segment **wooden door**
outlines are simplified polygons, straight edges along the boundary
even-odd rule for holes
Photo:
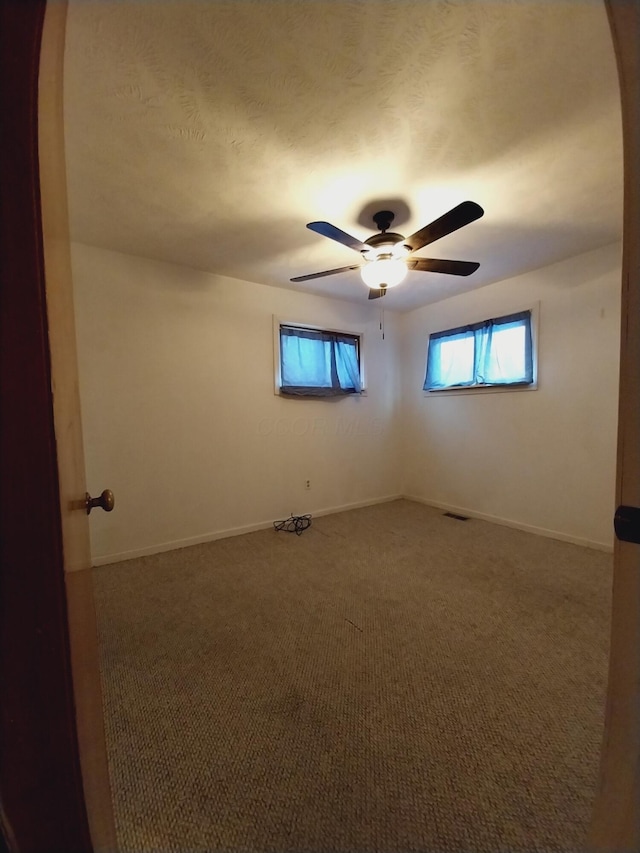
[[[0,440],[1,488],[0,659],[1,718],[0,735],[0,786],[2,830],[8,848],[23,851],[54,850],[87,851],[91,845],[83,794],[75,721],[63,563],[56,447],[52,406],[40,208],[37,131],[39,53],[45,6],[44,2],[0,3],[0,104],[5,123],[0,161],[1,187],[1,377]]]
[[[607,704],[599,789],[593,812],[590,843],[592,849],[607,851],[640,851],[640,545],[615,541],[611,642]],[[618,64],[622,104],[625,182],[622,281],[621,365],[618,440],[617,505],[640,507],[640,3],[626,0],[608,0],[607,7]]]
[[[64,52],[67,12],[67,0],[59,0],[46,6],[40,57],[38,121],[38,139],[42,229],[53,399],[54,428],[56,439],[64,570],[77,732],[84,794],[91,836],[95,850],[114,851],[116,846],[106,749],[91,566],[89,523],[85,502],[86,487],[79,390],[66,184],[63,101]]]
[[[107,767],[91,580],[88,524],[83,502],[85,489],[71,284],[63,134],[62,87],[66,3],[30,0],[2,3],[2,113],[13,134],[3,136],[2,163],[2,539],[0,672],[2,699],[0,790],[2,831],[8,849],[30,851],[112,851],[116,849]]]

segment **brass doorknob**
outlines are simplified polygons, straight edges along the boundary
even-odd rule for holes
[[[100,507],[107,512],[109,512],[113,510],[115,503],[115,499],[112,491],[106,488],[99,497],[91,498],[90,494],[87,492],[85,496],[85,503],[87,515],[89,515],[91,511],[94,507]]]

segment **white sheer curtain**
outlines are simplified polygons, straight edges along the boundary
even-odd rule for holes
[[[281,325],[280,332],[281,385],[282,393],[303,396],[334,396],[352,393],[359,393],[361,389],[359,358],[359,341],[357,337],[331,332]]]
[[[430,336],[424,390],[482,385],[528,384],[533,381],[533,370],[531,324],[531,311],[490,319],[479,323],[435,333]]]

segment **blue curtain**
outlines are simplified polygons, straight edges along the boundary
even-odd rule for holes
[[[430,335],[424,390],[482,385],[532,384],[533,378],[531,311],[525,311]]]
[[[287,326],[280,326],[281,393],[303,396],[335,396],[361,392],[359,356],[359,338],[332,332],[313,330]]]

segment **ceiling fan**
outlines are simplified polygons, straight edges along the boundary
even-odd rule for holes
[[[364,282],[369,288],[369,300],[386,296],[387,289],[401,283],[409,269],[463,276],[469,275],[479,269],[479,263],[474,262],[411,257],[421,248],[484,216],[484,209],[474,202],[465,201],[407,238],[388,230],[394,218],[394,213],[386,210],[377,212],[372,217],[380,232],[369,237],[363,242],[327,222],[319,221],[308,223],[307,228],[321,235],[334,240],[360,253],[364,262],[329,270],[291,278],[291,282],[301,282],[358,269]]]

